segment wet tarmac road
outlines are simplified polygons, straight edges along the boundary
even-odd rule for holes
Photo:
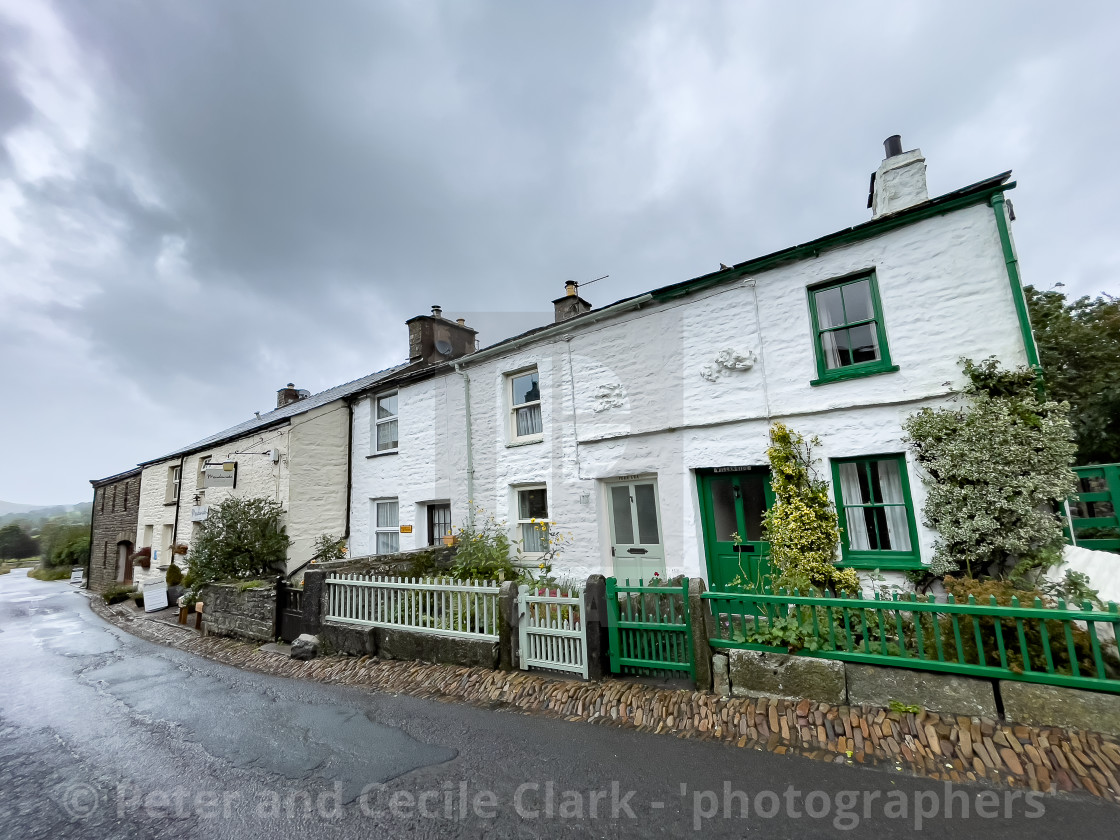
[[[85,597],[66,583],[41,583],[16,570],[0,579],[0,838],[305,838],[764,837],[899,837],[919,827],[931,837],[1039,838],[1074,832],[1080,838],[1117,838],[1120,809],[1088,798],[1042,797],[972,787],[954,788],[879,770],[838,766],[728,746],[282,679],[244,672],[134,638],[92,615]]]

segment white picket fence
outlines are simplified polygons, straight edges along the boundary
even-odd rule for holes
[[[498,582],[485,581],[459,581],[447,578],[413,578],[379,577],[334,573],[327,578],[327,620],[358,625],[401,629],[428,634],[493,641],[499,638]]]
[[[532,589],[522,584],[518,591],[518,617],[520,648],[520,667],[524,670],[534,667],[577,673],[587,680],[588,675],[588,646],[583,593],[578,590]]]

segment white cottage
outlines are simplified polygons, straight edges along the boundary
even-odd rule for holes
[[[712,588],[767,568],[761,518],[771,500],[767,463],[768,426],[776,420],[822,442],[818,451],[845,529],[839,560],[849,567],[895,574],[929,563],[935,536],[919,522],[925,489],[903,442],[902,422],[920,407],[945,405],[964,382],[957,359],[996,357],[1007,366],[1038,363],[1009,230],[1009,172],[929,200],[921,151],[904,152],[894,137],[871,185],[872,220],[813,241],[593,310],[572,283],[555,305],[556,323],[472,352],[472,331],[439,313],[410,320],[410,366],[352,393],[351,554],[359,556],[431,545],[466,519],[472,504],[498,516],[529,553],[540,547],[534,519],[572,535],[557,572],[573,579],[595,572],[631,579],[682,574],[705,577]]]
[[[152,548],[150,569],[134,569],[134,578],[139,585],[164,578],[175,545],[189,548],[211,507],[232,496],[268,498],[281,504],[285,511],[284,523],[292,540],[288,560],[289,572],[310,561],[315,539],[326,532],[337,537],[347,534],[350,407],[346,397],[399,370],[395,367],[313,395],[290,384],[277,392],[277,408],[142,465],[135,546]]]

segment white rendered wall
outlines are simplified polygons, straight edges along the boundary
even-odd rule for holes
[[[820,436],[821,475],[829,479],[828,458],[904,453],[901,423],[922,405],[944,405],[963,380],[957,359],[996,356],[1008,366],[1026,361],[992,208],[979,204],[759,274],[748,282],[737,281],[586,326],[574,325],[569,338],[548,339],[478,363],[463,359],[470,383],[474,473],[472,500],[502,519],[513,519],[513,486],[546,483],[552,520],[574,540],[556,571],[575,577],[613,572],[603,480],[625,475],[657,476],[667,572],[707,576],[694,471],[700,467],[764,464],[769,420],[781,420],[806,436]],[[451,374],[400,389],[400,454],[369,458],[369,401],[354,407],[353,554],[369,553],[370,498],[400,497],[401,525],[414,524],[413,535],[401,535],[402,549],[424,543],[417,502],[450,497],[456,525],[468,510],[462,376]],[[875,268],[890,354],[898,372],[811,387],[816,371],[806,288],[818,282]],[[523,446],[508,445],[505,374],[533,364],[539,369],[544,440]],[[911,464],[909,475],[924,562],[932,556],[933,535],[919,524],[925,491]],[[715,363],[725,348],[756,362],[747,370],[730,370]]]

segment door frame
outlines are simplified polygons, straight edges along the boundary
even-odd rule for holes
[[[616,541],[612,487],[622,485],[649,484],[653,486],[655,513],[657,517],[658,543],[661,557],[651,558],[660,560],[660,574],[663,580],[667,574],[667,556],[664,523],[660,507],[660,490],[657,472],[624,475],[601,479],[604,490],[604,502],[606,509],[607,537],[607,547],[609,552],[612,574],[618,579],[618,567],[617,562],[620,558],[615,551]],[[638,528],[636,509],[632,508],[634,536],[638,537]],[[639,561],[647,555],[633,554],[630,559]],[[632,543],[640,547],[641,543]]]
[[[713,572],[713,564],[717,551],[714,541],[714,515],[708,483],[712,478],[723,475],[760,474],[765,475],[764,496],[767,510],[773,504],[774,498],[769,479],[772,470],[768,464],[759,465],[739,465],[727,467],[695,468],[697,496],[704,553],[706,580],[709,587],[714,587],[714,582],[717,576]],[[765,541],[757,541],[767,547],[755,555],[760,560],[769,556],[769,543]],[[736,510],[737,520],[741,513]],[[744,540],[743,542],[756,542]]]

